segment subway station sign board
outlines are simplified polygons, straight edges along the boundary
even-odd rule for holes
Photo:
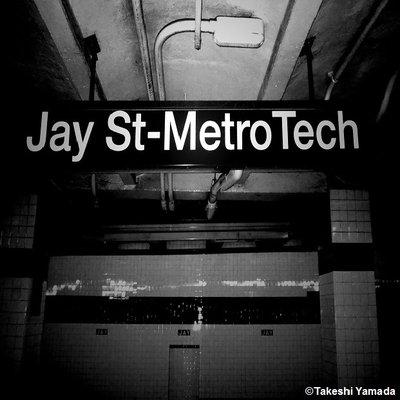
[[[213,168],[312,168],[359,163],[365,159],[369,145],[368,125],[357,111],[326,103],[276,102],[77,102],[31,107],[18,122],[20,130],[14,133],[12,147],[18,151],[19,157],[31,166],[40,166],[57,170],[114,171],[162,168],[194,168],[198,167]]]

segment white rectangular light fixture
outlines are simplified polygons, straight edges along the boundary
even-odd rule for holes
[[[262,19],[256,18],[230,17],[217,17],[213,27],[214,27],[214,40],[217,45],[223,47],[258,48],[264,43],[264,27]]]

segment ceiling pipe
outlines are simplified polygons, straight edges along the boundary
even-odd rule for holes
[[[142,61],[143,69],[145,77],[147,91],[149,100],[152,101],[155,99],[153,82],[152,77],[151,69],[150,58],[148,47],[148,43],[144,20],[143,13],[142,4],[142,0],[132,0],[132,4],[135,21],[135,25],[139,43]]]
[[[201,42],[200,39],[201,32],[213,34],[215,43],[219,46],[229,47],[256,48],[260,47],[264,41],[264,28],[263,21],[258,18],[224,17],[218,17],[214,20],[201,20],[201,2],[196,1],[196,19],[175,21],[162,29],[157,36],[155,43],[155,57],[157,84],[160,101],[166,100],[163,62],[162,51],[163,45],[168,38],[178,33],[187,32],[195,32],[195,48],[199,50]],[[206,208],[207,212],[207,218],[211,219],[215,213],[216,205],[217,195],[220,190],[226,190],[232,186],[241,178],[243,170],[231,170],[227,175],[223,174],[212,187]],[[170,210],[174,210],[174,205],[172,187],[172,175],[169,175],[170,182],[169,186]]]
[[[391,94],[396,80],[399,72],[399,70],[397,70],[390,78],[385,91],[381,104],[376,120],[377,123],[379,123],[386,112],[390,99]]]
[[[213,34],[215,43],[219,46],[224,47],[257,48],[263,44],[264,40],[264,28],[263,21],[258,18],[226,17],[218,17],[214,20],[201,20],[200,32]],[[166,99],[162,53],[162,49],[163,45],[168,38],[178,33],[189,32],[194,32],[196,29],[196,20],[192,19],[186,19],[173,22],[162,29],[157,36],[155,43],[155,55],[156,73],[159,98],[162,101]]]
[[[174,211],[175,209],[173,191],[173,177],[172,173],[168,173],[168,187],[169,205],[169,209],[170,211]]]
[[[195,21],[195,25],[194,46],[197,51],[201,48],[201,30],[202,10],[202,0],[196,0],[196,6]]]
[[[331,80],[326,92],[324,100],[329,101],[334,88],[340,77],[353,57],[356,52],[364,40],[371,28],[383,10],[386,6],[390,0],[384,0],[379,3],[372,16],[366,25],[357,39],[355,43],[335,73],[333,70],[328,73],[328,76]]]
[[[163,211],[167,211],[167,205],[165,195],[165,187],[164,174],[162,171],[160,174],[160,190],[161,202],[161,206]]]
[[[207,217],[208,221],[212,219],[215,213],[217,206],[217,199],[219,191],[224,191],[229,189],[241,179],[244,170],[231,170],[226,174],[222,173],[212,186],[210,191],[206,208]]]
[[[159,96],[159,100],[163,101],[166,100],[165,89],[164,76],[164,72],[162,54],[162,49],[163,45],[167,39],[174,35],[178,33],[187,32],[195,32],[195,20],[191,19],[187,19],[174,22],[168,25],[161,30],[158,35],[155,42],[155,57],[156,69],[157,83]],[[215,31],[211,21],[202,20],[201,23],[201,32],[212,33]]]
[[[91,189],[94,202],[94,207],[97,208],[99,207],[99,203],[97,195],[97,188],[96,179],[96,175],[94,172],[91,176]]]

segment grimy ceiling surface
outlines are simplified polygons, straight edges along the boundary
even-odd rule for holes
[[[321,0],[278,1],[254,0],[250,1],[227,0],[223,1],[203,1],[203,19],[212,19],[218,16],[237,16],[262,18],[265,28],[265,43],[258,49],[225,48],[216,46],[210,34],[202,34],[202,45],[200,50],[195,50],[193,43],[194,33],[180,33],[166,41],[163,52],[167,100],[222,100],[229,99],[254,100],[258,98],[277,98],[284,90],[310,26],[320,5]],[[140,50],[131,1],[121,0],[110,1],[100,0],[71,0],[67,2],[36,0],[36,5],[71,73],[71,77],[83,98],[87,98],[87,72],[74,41],[65,17],[65,7],[70,8],[84,37],[95,33],[102,49],[98,60],[98,74],[108,100],[146,100],[147,95]],[[142,5],[144,22],[154,79],[154,44],[156,36],[166,25],[181,19],[195,19],[195,1],[179,0],[143,0]],[[277,34],[283,25],[286,13],[290,14],[286,35],[281,49],[274,49],[275,42],[280,41]],[[274,51],[278,52],[276,63],[267,86],[262,88],[264,77]]]
[[[194,50],[194,33],[180,33],[167,40],[163,48],[166,94],[167,100],[299,100],[308,98],[306,58],[299,56],[305,38],[315,36],[313,51],[314,79],[317,99],[323,98],[328,84],[327,73],[336,70],[375,10],[384,0],[203,0],[203,19],[212,19],[218,16],[260,17],[264,22],[265,40],[259,49],[225,48],[216,46],[210,34],[202,34],[201,50]],[[142,59],[135,22],[132,0],[15,0],[6,6],[8,16],[13,22],[13,32],[6,46],[13,76],[28,87],[33,88],[44,97],[75,98],[88,99],[89,75],[88,66],[82,53],[81,39],[95,33],[101,46],[97,68],[100,83],[108,100],[148,100]],[[390,0],[368,34],[334,90],[333,99],[350,100],[368,91],[371,96],[380,97],[389,78],[396,68],[396,45],[399,34],[399,1]],[[154,69],[154,41],[161,28],[177,20],[195,18],[195,0],[142,0],[143,17],[149,52],[154,88],[157,84]]]

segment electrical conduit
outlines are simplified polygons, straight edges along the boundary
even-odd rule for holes
[[[212,219],[215,213],[217,206],[217,196],[220,191],[224,191],[230,188],[240,180],[242,176],[244,170],[231,170],[226,174],[221,174],[215,183],[212,185],[208,199],[208,202],[206,207],[207,219],[210,220]]]

